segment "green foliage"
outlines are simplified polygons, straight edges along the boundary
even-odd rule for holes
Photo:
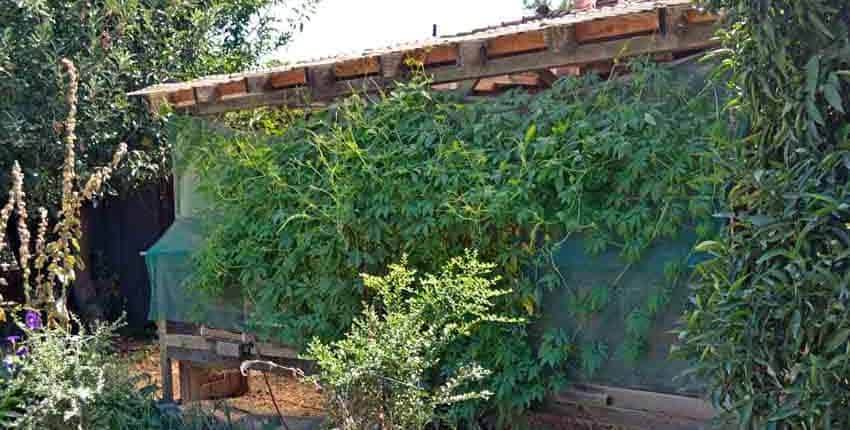
[[[95,166],[108,162],[120,141],[128,142],[132,150],[129,164],[121,175],[132,185],[168,173],[161,168],[168,164],[168,145],[162,135],[160,122],[148,115],[140,98],[127,98],[126,93],[157,83],[189,79],[203,74],[236,72],[255,65],[259,58],[287,42],[291,35],[290,27],[309,13],[315,0],[285,2],[277,0],[192,0],[188,1],[148,0],[109,1],[22,0],[6,1],[0,9],[0,145],[0,172],[9,172],[13,161],[18,160],[24,167],[28,189],[35,204],[55,208],[59,199],[63,148],[56,143],[62,136],[62,125],[55,120],[64,117],[66,108],[62,95],[65,91],[58,66],[60,58],[71,58],[81,71],[78,135],[82,143],[79,169],[85,178]],[[268,11],[271,6],[280,8],[287,5],[299,12],[291,23],[280,22]]]
[[[10,428],[48,430],[73,428],[90,429],[153,428],[159,414],[152,399],[152,388],[140,391],[136,388],[140,375],[131,375],[125,365],[111,353],[112,334],[118,327],[114,325],[97,325],[90,331],[82,329],[74,335],[62,328],[53,328],[27,332],[27,339],[16,346],[26,348],[27,354],[13,358],[11,372],[5,370],[1,381],[4,407],[0,411],[0,428]]]
[[[705,206],[689,203],[694,196],[712,193],[690,179],[708,169],[701,132],[714,122],[714,94],[694,94],[681,83],[671,82],[670,71],[636,63],[630,80],[598,82],[594,78],[561,80],[552,89],[534,96],[515,91],[492,101],[465,104],[452,95],[430,92],[427,81],[408,82],[370,102],[356,96],[329,110],[294,118],[275,135],[221,134],[199,122],[174,117],[174,135],[179,157],[197,171],[211,214],[206,244],[198,254],[194,286],[214,296],[239,289],[254,304],[251,329],[296,345],[312,338],[335,339],[348,329],[362,302],[370,300],[358,273],[379,273],[399,255],[409,254],[411,268],[432,272],[467,248],[478,249],[483,260],[492,261],[512,293],[498,299],[499,313],[536,318],[543,292],[563,283],[551,267],[551,253],[558,238],[581,234],[592,253],[615,249],[630,263],[660,239],[674,237],[683,226],[711,213]],[[494,400],[503,417],[526,408],[563,383],[563,375],[546,376],[561,365],[543,366],[538,356],[540,334],[531,334],[524,326],[493,326],[477,331],[467,352],[492,373]],[[547,338],[559,341],[562,363],[570,347],[560,335]]]
[[[571,299],[568,303],[568,308],[571,314],[575,316],[580,322],[586,322],[605,308],[611,300],[611,287],[605,283],[591,287],[586,293],[577,292],[571,296]]]
[[[599,341],[590,342],[582,346],[580,350],[580,369],[587,378],[592,378],[595,374],[609,358],[609,351],[608,346],[606,343]]]
[[[455,404],[486,400],[492,394],[485,390],[487,373],[465,351],[470,341],[484,325],[526,325],[524,320],[495,313],[495,298],[510,293],[496,288],[498,280],[491,273],[493,266],[478,262],[475,254],[468,253],[463,257],[452,259],[438,275],[416,276],[416,272],[405,267],[405,260],[399,265],[391,265],[385,277],[364,276],[365,287],[376,294],[376,298],[354,322],[351,331],[341,340],[326,344],[316,341],[311,344],[308,354],[316,359],[320,369],[318,380],[325,390],[332,421],[344,430],[368,430],[377,426],[389,428],[422,429],[428,424],[457,426],[460,418],[452,409]],[[555,356],[553,365],[561,361]]]
[[[62,328],[24,330],[26,337],[13,345],[4,340],[5,365],[0,370],[0,429],[47,430],[77,429],[82,430],[239,430],[244,428],[229,420],[230,412],[227,407],[213,409],[198,407],[187,408],[180,414],[162,412],[156,405],[156,387],[147,384],[148,376],[131,371],[130,361],[119,357],[113,347],[115,333],[120,327],[120,322],[107,325],[95,325],[90,330],[82,327],[74,333]]]
[[[744,429],[809,429],[850,428],[850,388],[848,384],[850,313],[847,309],[850,277],[850,120],[845,111],[850,105],[850,37],[850,4],[844,0],[711,0],[706,5],[726,11],[730,26],[719,33],[724,48],[717,53],[722,60],[718,75],[729,78],[729,86],[736,94],[729,107],[743,119],[743,139],[729,139],[719,133],[716,145],[718,173],[707,179],[726,186],[726,216],[729,223],[721,240],[703,243],[698,249],[713,254],[714,258],[699,267],[693,308],[685,316],[681,352],[698,363],[694,371],[711,381],[711,399]]]

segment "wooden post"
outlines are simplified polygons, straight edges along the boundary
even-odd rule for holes
[[[186,404],[193,401],[201,400],[200,391],[203,379],[200,368],[193,366],[190,362],[181,360],[178,363],[180,387],[180,395],[182,404]]]
[[[166,339],[167,339],[167,321],[161,318],[157,323],[158,327],[160,354],[160,362],[162,382],[162,391],[163,389],[162,401],[166,403],[171,403],[174,401],[173,394],[173,385],[171,360],[168,355]]]

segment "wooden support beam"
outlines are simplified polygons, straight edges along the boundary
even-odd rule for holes
[[[276,89],[290,88],[292,87],[306,85],[307,83],[307,71],[304,67],[281,72],[272,73],[269,80],[270,87]]]
[[[226,330],[217,329],[206,327],[202,325],[199,330],[201,336],[207,339],[218,340],[224,340],[244,343],[249,341],[254,337],[243,333],[239,333]]]
[[[576,38],[579,43],[587,43],[593,41],[627,37],[637,34],[650,33],[659,31],[660,27],[659,17],[657,12],[653,11],[610,18],[602,20],[597,20],[578,23],[575,26]]]
[[[520,73],[522,74],[509,75],[486,78],[479,80],[475,87],[476,92],[492,92],[504,87],[510,87],[514,86],[525,87],[538,87],[542,84],[538,74],[534,73]]]
[[[457,45],[453,44],[449,45],[441,45],[428,48],[418,49],[404,55],[406,60],[412,60],[422,64],[426,67],[434,67],[438,66],[456,64],[459,58],[459,50]]]
[[[219,341],[215,343],[215,350],[216,354],[223,357],[236,358],[240,358],[242,354],[241,344],[232,342]]]
[[[519,33],[496,37],[487,41],[487,54],[488,58],[495,58],[520,54],[544,50],[547,48],[546,37],[544,31],[531,31],[529,32]]]
[[[216,88],[218,95],[222,100],[243,96],[248,92],[246,80],[244,78],[235,80],[222,82],[217,85]]]
[[[218,96],[215,84],[206,84],[208,85],[198,86],[194,87],[195,91],[195,98],[197,103],[201,104],[208,103],[212,103],[218,100]]]
[[[174,401],[173,392],[172,365],[170,357],[168,355],[168,346],[166,341],[167,335],[167,321],[163,319],[157,320],[160,354],[160,373],[162,380],[162,389],[163,393],[162,397],[162,401],[166,403],[171,403]]]
[[[334,65],[334,74],[337,79],[348,79],[376,75],[380,73],[381,69],[379,57],[365,57],[341,62]]]
[[[190,87],[187,87],[176,91],[170,94],[168,98],[168,102],[173,106],[179,108],[189,107],[195,105],[195,94],[194,89]]]
[[[479,79],[545,69],[560,68],[630,57],[665,52],[679,52],[706,49],[717,45],[713,39],[714,27],[710,24],[687,25],[687,31],[673,32],[664,36],[656,34],[634,36],[626,39],[596,41],[577,45],[569,49],[539,51],[498,58],[488,58],[482,53],[483,41],[464,41],[459,46],[459,61],[457,66],[437,67],[427,71],[435,84]],[[190,112],[203,115],[270,105],[285,105],[293,107],[308,106],[316,102],[329,101],[356,91],[372,91],[393,85],[393,80],[379,76],[336,82],[333,65],[313,66],[308,69],[308,86],[269,91],[261,93],[249,93],[241,97],[191,107]],[[657,13],[651,12],[656,18],[657,25]]]
[[[664,38],[654,35],[637,36],[626,39],[598,42],[592,44],[580,45],[573,51],[557,53],[547,52],[538,52],[504,58],[490,59],[482,66],[470,69],[465,68],[447,68],[433,71],[432,75],[436,83],[457,81],[471,78],[496,76],[527,71],[590,63],[609,60],[616,58],[624,58],[668,51],[673,52],[708,48],[717,45],[712,39],[714,30],[711,26],[695,26],[681,36],[674,35]]]
[[[689,24],[686,19],[686,13],[692,9],[689,7],[672,7],[663,9],[662,20],[663,18],[663,27],[665,38],[669,35],[682,36],[686,31]]]
[[[608,406],[584,405],[573,403],[558,403],[547,406],[546,411],[561,425],[565,424],[575,426],[575,428],[594,428],[606,429],[610,428],[634,430],[692,430],[702,428],[709,423],[645,412],[619,408]]]
[[[486,63],[487,57],[486,44],[482,41],[468,41],[460,44],[459,51],[459,67],[467,71],[471,74]]]
[[[181,400],[184,404],[190,402],[200,400],[200,388],[205,375],[203,371],[200,367],[194,366],[190,362],[184,361],[180,361],[178,364],[180,387],[180,394]]]
[[[395,79],[401,77],[404,65],[404,58],[402,53],[393,53],[389,54],[381,55],[381,70],[382,76],[388,79]]]
[[[334,85],[336,81],[334,69],[333,65],[327,65],[323,66],[319,66],[308,68],[308,82],[314,98],[320,100],[331,99],[335,97],[334,91]],[[291,93],[292,91],[283,90],[280,94]]]
[[[262,357],[285,358],[298,358],[298,354],[296,350],[288,347],[266,343],[256,343],[252,351],[254,355]]]
[[[167,347],[175,347],[182,348],[205,351],[209,351],[214,349],[213,343],[201,336],[194,335],[174,334],[165,334],[165,342]]]
[[[716,411],[702,399],[677,395],[590,384],[576,384],[554,398],[556,403],[569,403],[594,406],[609,406],[625,410],[653,413],[689,420],[706,422],[716,417]]]
[[[544,34],[547,46],[549,50],[555,53],[570,52],[574,50],[578,45],[578,41],[576,37],[576,26],[568,26],[566,27],[553,27],[546,30]]]

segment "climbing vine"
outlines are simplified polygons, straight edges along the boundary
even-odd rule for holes
[[[699,267],[693,309],[686,314],[682,348],[683,355],[697,362],[694,370],[710,382],[710,394],[715,404],[743,429],[813,429],[850,428],[850,384],[847,377],[850,366],[850,313],[847,308],[850,297],[850,138],[850,4],[845,0],[706,0],[708,7],[725,11],[729,26],[718,34],[722,42],[720,76],[729,77],[728,85],[736,93],[728,108],[745,120],[740,128],[744,139],[718,139],[715,145],[719,170],[712,180],[725,186],[727,228],[721,240],[702,243],[699,248],[716,256]]]
[[[705,136],[716,120],[715,93],[694,91],[703,86],[673,80],[671,70],[636,61],[627,79],[565,78],[536,96],[515,91],[493,100],[466,103],[456,95],[432,92],[427,81],[417,80],[378,96],[354,96],[326,111],[289,116],[284,127],[262,127],[271,134],[221,134],[202,122],[173,117],[177,157],[198,172],[201,190],[211,205],[206,243],[197,258],[194,287],[214,296],[238,287],[253,305],[252,330],[298,346],[313,338],[334,339],[346,331],[368,297],[360,273],[381,273],[404,253],[411,268],[434,272],[445,262],[471,248],[479,251],[482,260],[492,262],[510,293],[498,299],[498,313],[524,319],[524,324],[483,328],[453,356],[460,362],[476,362],[492,372],[485,382],[494,395],[488,404],[503,417],[524,409],[564,382],[566,364],[581,359],[568,332],[536,333],[531,324],[539,313],[543,294],[565,282],[552,265],[551,253],[564,237],[581,237],[590,255],[615,248],[626,262],[636,262],[650,246],[695,224],[707,236],[711,230],[713,185],[692,179],[711,170]],[[653,309],[656,313],[665,300],[659,299]],[[466,414],[481,413],[480,404]]]

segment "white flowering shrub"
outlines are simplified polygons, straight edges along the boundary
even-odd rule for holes
[[[68,332],[63,326],[27,328],[24,339],[6,343],[13,346],[15,353],[5,358],[0,381],[0,391],[14,394],[14,403],[10,403],[7,409],[0,409],[0,428],[7,427],[28,430],[93,429],[155,429],[161,418],[153,400],[153,388],[139,390],[142,375],[134,375],[128,371],[128,364],[116,358],[112,349],[113,334],[118,325],[95,324],[91,330],[81,329],[75,333]]]
[[[494,300],[511,292],[496,287],[499,278],[492,274],[493,265],[479,262],[475,253],[467,252],[464,256],[451,259],[439,274],[419,276],[406,267],[406,261],[389,267],[389,273],[383,277],[363,275],[365,288],[377,296],[376,304],[366,308],[343,339],[327,344],[317,341],[310,345],[308,354],[316,359],[320,370],[315,380],[323,387],[331,420],[340,430],[414,430],[444,426],[456,427],[463,424],[453,412],[453,407],[466,403],[488,399],[492,394],[481,386],[490,372],[473,362],[459,362],[453,350],[463,346],[483,326],[490,324],[516,324],[520,321],[496,314]]]

